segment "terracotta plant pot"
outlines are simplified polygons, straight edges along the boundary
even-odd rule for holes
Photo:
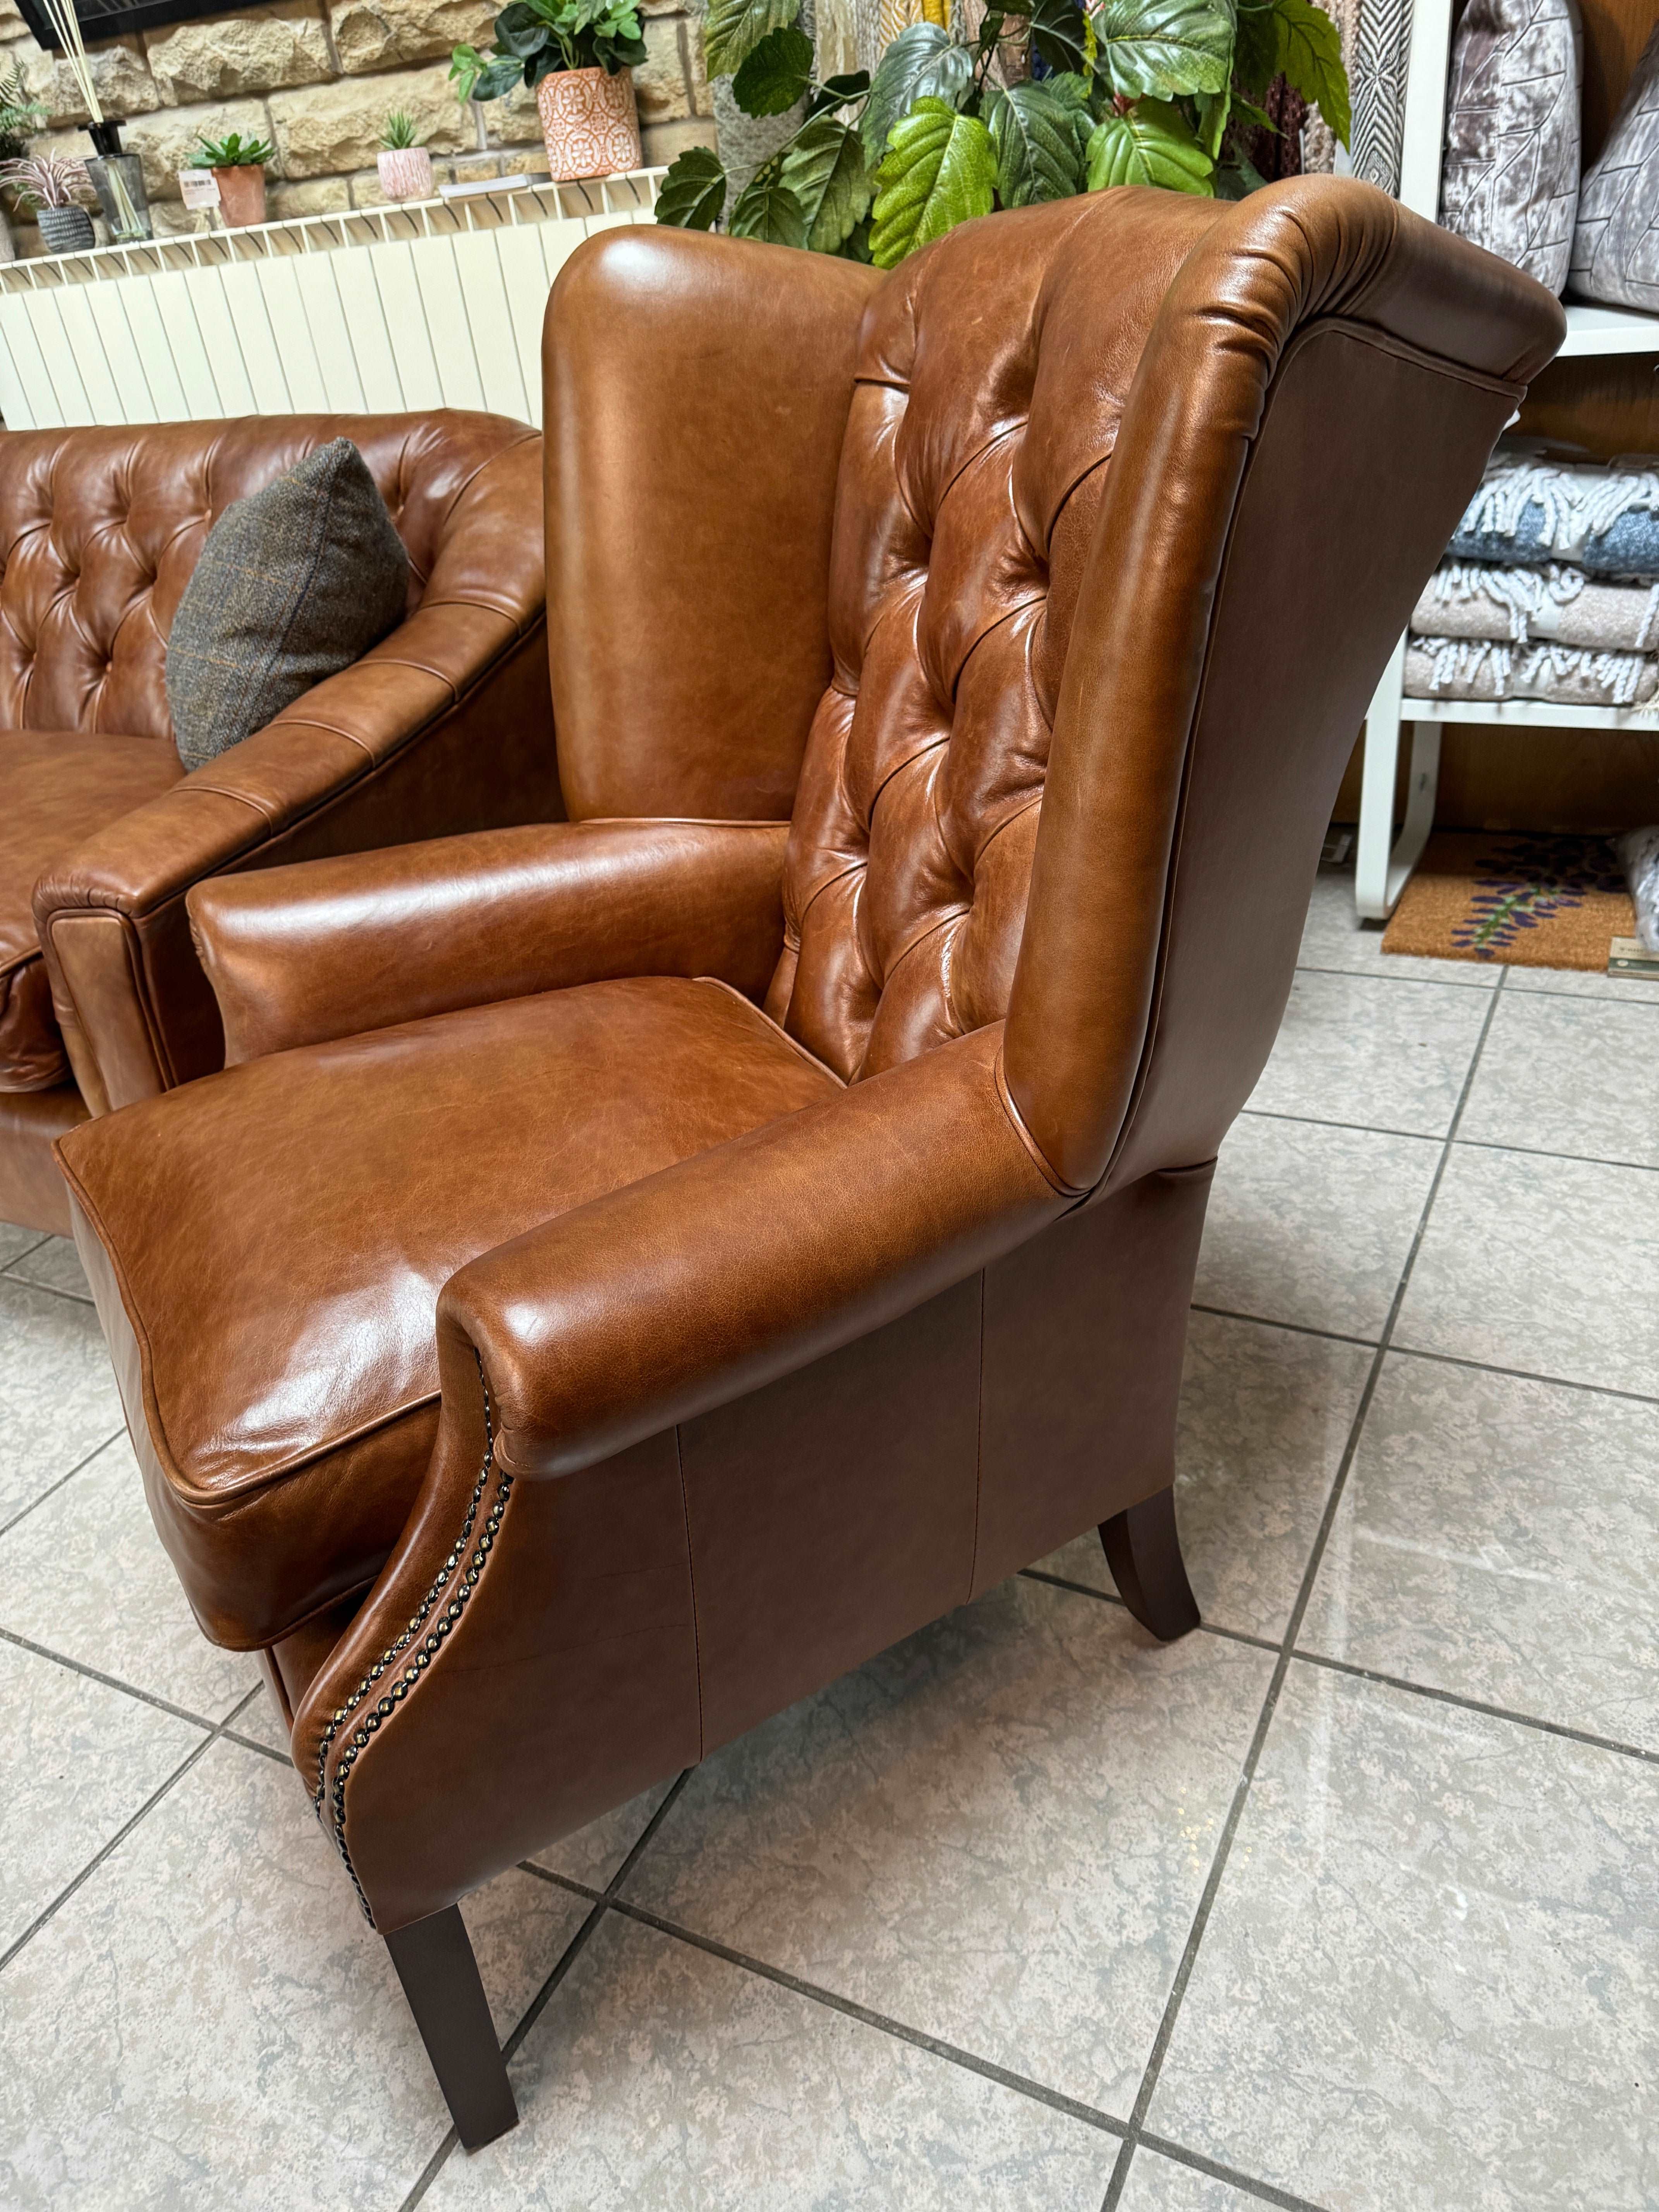
[[[266,188],[264,167],[257,164],[216,167],[212,173],[219,187],[221,216],[227,228],[240,228],[263,223],[266,219]]]
[[[430,154],[425,148],[384,149],[377,155],[377,171],[381,189],[390,201],[402,201],[428,198],[434,195],[434,180]]]
[[[543,78],[537,89],[538,106],[552,181],[560,182],[610,175],[641,167],[641,143],[632,78],[626,70],[613,76],[595,67],[556,72]]]

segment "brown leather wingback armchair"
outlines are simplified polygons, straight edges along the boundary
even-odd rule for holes
[[[203,884],[189,900],[233,1062],[223,1073],[74,1133],[59,1147],[156,1522],[209,1636],[265,1652],[301,1776],[408,1989],[465,2142],[487,2140],[514,2112],[455,1901],[474,1887],[1097,1523],[1130,1607],[1159,1636],[1194,1625],[1170,1499],[1185,1315],[1214,1158],[1274,1039],[1328,811],[1372,685],[1507,416],[1564,334],[1559,305],[1529,280],[1353,181],[1295,180],[1232,205],[1121,190],[967,224],[888,276],[781,248],[634,228],[589,244],[559,278],[546,337],[550,544],[561,750],[589,811],[696,780],[708,818],[760,789],[793,793],[789,821],[600,820],[459,839]]]
[[[494,824],[561,817],[545,659],[539,438],[522,425],[489,416],[443,412],[420,416],[255,418],[134,428],[27,432],[0,438],[0,1220],[68,1233],[68,1202],[50,1151],[52,1139],[93,1113],[147,1097],[222,1065],[219,1015],[189,939],[185,893],[204,877]],[[343,434],[357,442],[386,499],[410,557],[409,618],[362,661],[299,699],[269,726],[189,775],[175,750],[164,678],[167,634],[210,525],[230,502],[261,488],[320,443]]]

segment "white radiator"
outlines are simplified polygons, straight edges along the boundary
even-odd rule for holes
[[[500,186],[475,196],[291,220],[238,231],[219,230],[0,266],[0,414],[9,429],[124,424],[302,411],[393,412],[445,406],[488,410],[540,425],[540,332],[548,289],[562,262],[586,235],[611,226],[650,221],[660,169],[576,185]]]

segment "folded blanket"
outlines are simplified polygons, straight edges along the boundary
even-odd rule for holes
[[[1448,562],[1431,577],[1412,616],[1408,628],[1421,635],[1484,639],[1519,643],[1544,640],[1597,651],[1649,653],[1659,644],[1659,584],[1608,583],[1588,578],[1583,569],[1552,563],[1541,568]]]
[[[1507,643],[1413,634],[1408,640],[1404,687],[1407,698],[1442,697],[1488,701],[1527,698],[1571,705],[1601,707],[1644,705],[1659,691],[1659,660],[1636,653],[1594,653],[1551,643],[1515,647]]]
[[[1447,549],[1450,559],[1539,567],[1553,562],[1574,564],[1595,575],[1659,579],[1659,469],[1540,459],[1534,453],[1499,448]]]

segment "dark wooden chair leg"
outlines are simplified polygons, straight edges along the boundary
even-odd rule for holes
[[[518,2112],[474,1955],[459,1908],[454,1905],[384,1937],[463,2146],[472,2151],[516,2126]]]
[[[1173,1641],[1200,1626],[1200,1616],[1181,1555],[1172,1486],[1099,1525],[1106,1559],[1123,1601],[1136,1619],[1160,1640]]]

